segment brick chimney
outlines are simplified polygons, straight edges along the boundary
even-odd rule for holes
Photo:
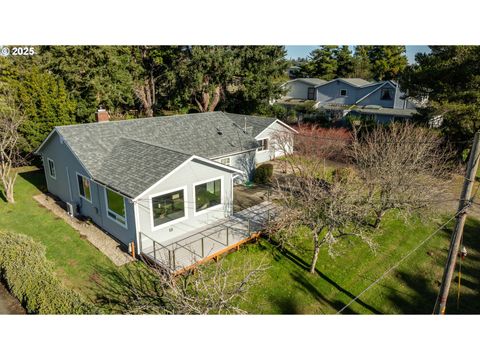
[[[108,122],[110,118],[110,116],[108,112],[105,109],[99,108],[95,114],[96,121],[99,122]]]

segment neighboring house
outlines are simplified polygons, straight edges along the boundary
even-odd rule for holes
[[[329,81],[314,78],[312,79],[295,79],[284,84],[287,88],[287,95],[278,102],[288,105],[295,101],[315,100],[317,109],[330,111],[339,110],[343,110],[343,117],[350,113],[353,115],[366,116],[379,122],[386,122],[399,119],[411,118],[418,104],[406,98],[405,94],[401,90],[396,82],[390,80],[377,82],[371,82],[358,78],[339,78]]]
[[[284,131],[295,131],[277,119],[238,115],[220,112],[180,115],[110,122],[102,110],[97,115],[98,123],[61,126],[55,128],[36,152],[43,160],[48,191],[73,207],[74,214],[88,217],[100,227],[115,237],[126,247],[134,243],[138,253],[140,232],[159,242],[174,238],[217,220],[230,216],[233,212],[233,184],[236,179],[251,177],[256,163],[269,160],[278,154],[270,152],[268,144],[274,130],[279,127]]]

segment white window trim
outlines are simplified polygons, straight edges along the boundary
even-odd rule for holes
[[[232,157],[229,156],[225,157],[218,159],[218,163],[219,162],[224,165],[229,166],[231,166],[231,158]],[[222,160],[226,160],[224,159],[228,159],[228,162],[230,163],[226,164],[222,163]]]
[[[267,140],[267,147],[269,146],[270,140],[270,138],[267,137],[263,138],[257,139],[258,142],[261,142],[263,140]],[[265,152],[270,150],[267,148],[268,149],[258,150],[261,148],[257,148],[257,152]]]
[[[187,186],[171,189],[162,192],[149,195],[150,220],[151,224],[151,230],[152,232],[171,226],[184,220],[188,218],[188,212],[187,201],[188,197]],[[182,217],[157,226],[154,225],[152,199],[159,196],[178,191],[183,189],[184,193],[184,216]]]
[[[126,200],[124,196],[117,192],[109,188],[108,189],[108,190],[113,192],[117,194],[123,198],[125,213],[125,217],[122,217],[122,216],[111,209],[110,209],[108,204],[107,188],[105,185],[104,188],[105,208],[107,218],[108,218],[126,229],[128,229],[127,213]],[[122,223],[117,220],[117,218],[114,218],[110,216],[109,211],[116,214],[119,218],[123,219],[125,223]]]
[[[91,200],[92,194],[92,183],[89,178],[77,172],[76,173],[76,180],[78,191],[79,196],[83,199],[87,201],[92,204],[92,198]],[[90,199],[87,198],[80,193],[80,190],[78,182],[78,176],[79,176],[88,180],[89,184],[90,192]]]
[[[340,93],[339,91],[340,97],[344,97],[348,96],[348,89],[340,89]],[[345,91],[345,95],[342,95],[342,91]]]
[[[224,176],[220,176],[206,180],[199,181],[192,184],[193,190],[193,208],[194,216],[198,216],[213,210],[217,210],[221,208],[223,208],[225,200],[224,197],[225,190],[224,185]],[[201,210],[197,212],[196,209],[196,193],[195,188],[198,184],[199,185],[221,179],[221,195],[220,204]]]
[[[49,176],[55,180],[56,180],[56,170],[55,161],[52,159],[47,157],[47,164],[48,172]],[[53,176],[52,177],[50,166],[50,162],[54,163],[53,164],[54,171],[55,175]]]

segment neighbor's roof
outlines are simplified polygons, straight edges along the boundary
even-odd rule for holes
[[[292,80],[289,82],[296,81],[301,81],[308,84],[315,86],[322,85],[326,83],[327,83],[327,81],[319,78],[297,78]]]
[[[350,111],[355,112],[362,114],[373,114],[386,115],[401,116],[410,117],[417,113],[418,112],[414,109],[406,109],[384,108],[367,108],[363,107],[365,108],[355,108]]]
[[[248,128],[246,130],[252,129],[251,135],[255,137],[277,120],[277,118],[246,115],[237,114],[229,113],[225,113],[232,121],[242,129]]]
[[[75,154],[93,178],[128,196],[135,197],[193,155],[206,158],[212,158],[258,148],[258,142],[250,135],[245,133],[231,118],[232,114],[226,114],[222,112],[205,113],[180,115],[118,121],[61,126],[55,128]],[[265,122],[266,128],[270,122],[269,118]]]
[[[356,87],[360,87],[368,85],[372,85],[373,83],[369,81],[359,78],[338,78],[333,80],[341,80],[351,85]]]

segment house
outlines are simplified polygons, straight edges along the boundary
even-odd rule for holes
[[[339,78],[329,81],[313,78],[315,79],[296,79],[283,84],[287,89],[287,93],[285,97],[278,102],[286,105],[309,100],[315,101],[315,108],[329,113],[340,110],[342,119],[349,114],[368,118],[380,123],[388,122],[393,120],[406,119],[410,118],[416,113],[415,109],[419,105],[412,100],[407,98],[404,92],[402,92],[397,83],[391,80],[386,81],[372,82],[357,78]]]
[[[96,123],[63,126],[55,127],[36,152],[42,158],[48,191],[70,205],[74,214],[91,218],[93,222],[116,238],[125,248],[134,244],[137,252],[142,247],[138,240],[142,234],[160,243],[183,235],[212,222],[229,217],[233,212],[233,183],[251,177],[257,163],[269,160],[279,155],[272,138],[277,128],[285,132],[295,132],[289,126],[276,119],[219,112],[169,116],[121,121],[108,121],[106,110],[98,110]]]

